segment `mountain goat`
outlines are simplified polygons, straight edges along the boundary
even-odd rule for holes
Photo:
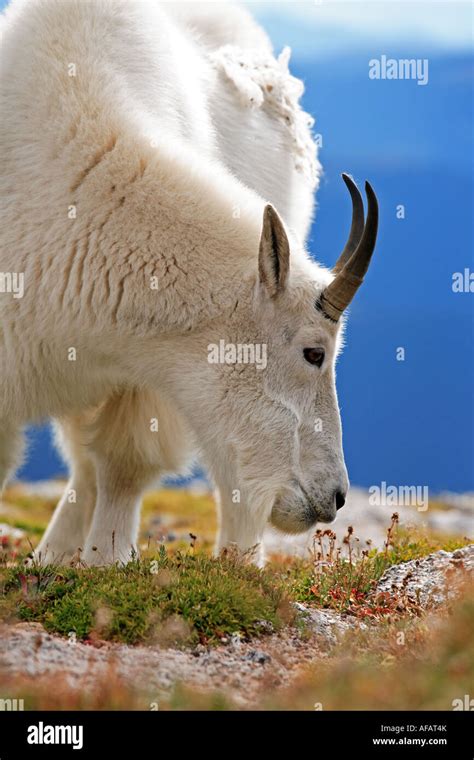
[[[42,563],[69,560],[79,550],[88,565],[127,561],[136,548],[142,492],[163,473],[182,472],[198,456],[218,488],[219,550],[232,542],[243,550],[259,545],[267,523],[294,534],[335,518],[348,489],[333,368],[340,343],[341,317],[363,279],[375,245],[378,213],[375,195],[367,183],[368,212],[365,223],[362,199],[352,179],[343,175],[354,205],[350,237],[332,273],[309,259],[304,249],[319,170],[308,118],[297,104],[302,85],[288,74],[286,53],[276,61],[266,36],[245,11],[231,5],[224,10],[125,0],[13,0],[3,19],[0,86],[1,224],[0,272],[6,285],[0,295],[0,485],[21,460],[23,425],[54,416],[61,445],[71,467],[71,479],[36,553]]]

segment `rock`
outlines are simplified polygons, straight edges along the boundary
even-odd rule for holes
[[[461,549],[451,552],[441,550],[431,554],[426,557],[390,567],[383,575],[376,586],[374,593],[389,592],[397,591],[416,601],[423,607],[439,606],[455,596],[460,583],[474,575],[474,543]]]
[[[310,630],[323,644],[332,645],[336,643],[339,636],[351,628],[360,627],[366,627],[363,623],[331,610],[311,608],[301,603],[295,603],[296,608],[302,616],[306,625]]]
[[[261,633],[264,634],[272,634],[274,631],[274,627],[271,621],[265,620],[259,620],[261,621],[257,621],[256,626]]]
[[[246,654],[243,659],[263,665],[271,660],[271,656],[268,654],[260,650],[252,650]]]

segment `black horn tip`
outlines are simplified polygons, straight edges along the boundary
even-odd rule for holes
[[[354,203],[357,204],[358,209],[358,213],[362,213],[362,224],[363,222],[363,204],[361,195],[357,185],[350,175],[344,172],[341,176],[352,198]]]
[[[370,183],[367,180],[365,183],[365,190],[369,205],[369,210],[371,210],[372,221],[375,223],[375,229],[378,222],[378,216],[379,210],[377,197]]]
[[[365,191],[368,196],[372,196],[375,201],[377,201],[376,195],[374,190],[370,183],[366,180],[365,183]]]

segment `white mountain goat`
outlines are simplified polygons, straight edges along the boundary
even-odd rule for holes
[[[4,483],[21,459],[21,428],[27,423],[55,416],[62,446],[71,466],[71,480],[36,553],[41,562],[64,561],[80,555],[88,565],[128,560],[136,548],[141,495],[163,473],[182,472],[198,456],[217,486],[220,524],[218,550],[233,542],[243,551],[260,544],[266,524],[295,533],[334,519],[348,488],[335,383],[335,360],[340,342],[341,317],[363,279],[375,245],[378,212],[375,195],[367,183],[368,211],[365,224],[362,198],[353,182],[344,175],[354,205],[350,238],[332,273],[310,260],[304,249],[319,168],[308,119],[297,103],[302,86],[288,74],[286,54],[276,61],[264,32],[240,8],[118,0],[13,0],[2,21],[0,154],[1,158],[0,349],[0,483]]]

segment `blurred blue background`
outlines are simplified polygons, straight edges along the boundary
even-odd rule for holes
[[[338,363],[338,386],[343,422],[346,459],[352,483],[363,486],[379,483],[428,485],[432,491],[474,491],[474,418],[473,293],[455,293],[452,289],[453,272],[474,271],[472,214],[473,100],[472,5],[464,2],[358,2],[248,3],[249,8],[265,26],[278,53],[287,43],[292,49],[291,71],[306,83],[303,105],[316,119],[315,132],[322,135],[323,145],[319,155],[325,170],[318,196],[318,210],[309,241],[312,254],[323,263],[333,264],[346,239],[350,223],[350,204],[339,173],[347,170],[360,184],[367,177],[376,189],[381,208],[380,237],[369,275],[352,307],[347,330],[347,345]],[[51,445],[47,426],[30,430],[30,458],[18,477],[31,480],[44,479],[65,471]],[[429,81],[425,87],[412,80],[369,80],[368,60],[379,57],[429,59]],[[405,206],[405,219],[396,219],[397,205]],[[405,361],[396,361],[398,347],[405,349]]]

